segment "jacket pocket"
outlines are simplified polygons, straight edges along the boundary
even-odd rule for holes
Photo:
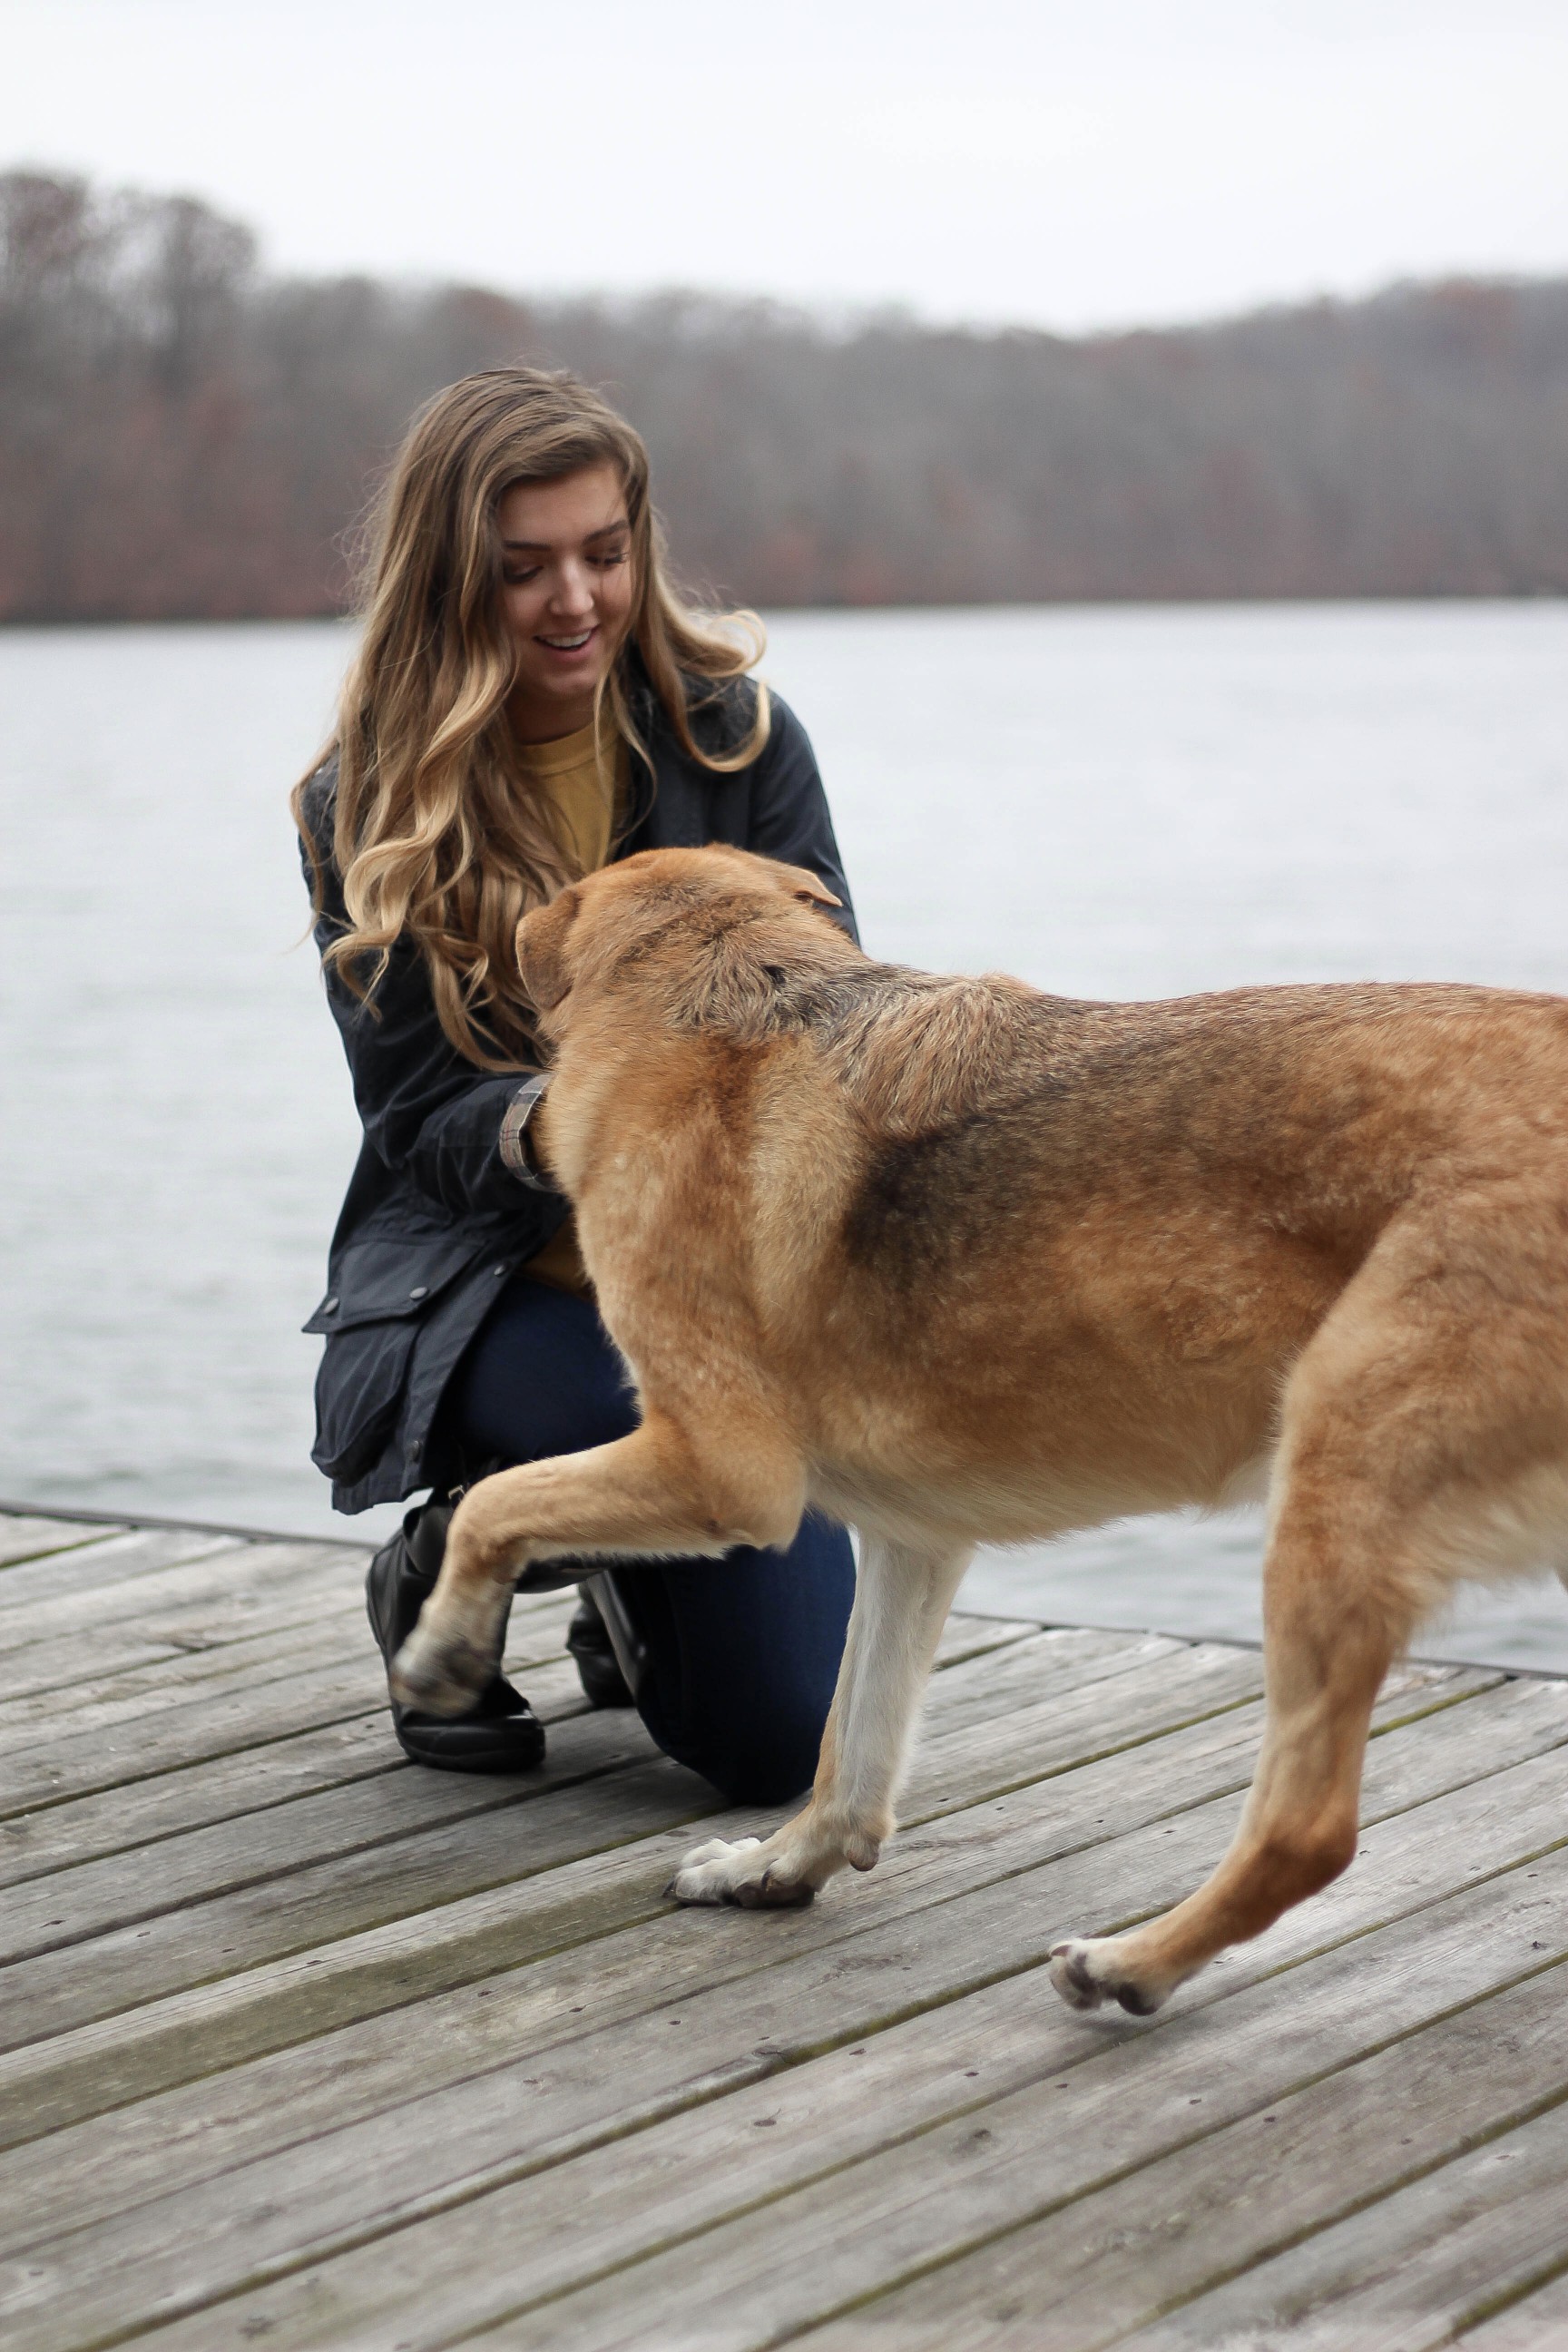
[[[349,1244],[333,1267],[334,1285],[301,1328],[331,1338],[363,1325],[420,1316],[448,1285],[476,1262],[491,1244],[471,1234],[369,1236]]]
[[[422,1321],[437,1299],[486,1253],[469,1237],[369,1239],[349,1244],[334,1269],[335,1285],[303,1328],[328,1339],[316,1381],[317,1439],[311,1456],[321,1470],[339,1484],[352,1485],[369,1473],[394,1433],[408,1384],[410,1368]]]

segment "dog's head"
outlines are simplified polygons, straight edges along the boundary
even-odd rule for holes
[[[672,1015],[686,1003],[694,1015],[724,976],[741,982],[748,970],[773,970],[770,955],[795,970],[859,955],[846,933],[821,911],[842,904],[810,871],[729,847],[646,851],[601,869],[524,917],[517,928],[516,949],[521,980],[546,1036],[557,1041],[587,1002],[618,981],[640,974],[654,983]]]

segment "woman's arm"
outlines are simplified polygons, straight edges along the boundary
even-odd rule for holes
[[[771,697],[772,720],[768,741],[752,773],[749,834],[744,847],[814,872],[844,902],[840,923],[858,941],[858,935],[849,893],[814,750],[805,728],[786,703],[776,696]]]
[[[542,1248],[566,1218],[564,1197],[527,1184],[504,1163],[500,1144],[502,1119],[528,1073],[484,1073],[462,1058],[441,1028],[423,959],[410,943],[399,942],[369,1004],[356,997],[334,965],[323,967],[327,998],[341,1034],[366,1141],[389,1169],[407,1171],[420,1190],[454,1213],[500,1213],[514,1224],[525,1251]],[[313,928],[321,952],[348,925],[339,877],[331,860],[331,772],[323,770],[321,791],[308,790],[304,811],[322,862],[321,905]]]

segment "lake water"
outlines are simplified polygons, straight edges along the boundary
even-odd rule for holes
[[[323,1532],[372,1531],[391,1515],[335,1520],[308,1455],[315,1343],[296,1329],[314,1301],[357,1134],[339,1050],[319,996],[285,793],[324,732],[349,637],[337,625],[19,631],[0,636],[0,995],[5,1013],[0,1497]],[[785,615],[774,623],[768,671],[814,733],[871,950],[934,968],[1007,968],[1058,992],[1148,997],[1253,981],[1449,977],[1568,990],[1568,607],[1456,605],[1058,610]],[[1258,1628],[1257,1518],[1142,1521],[975,1566],[970,1599],[1081,1622],[1254,1635]],[[1476,1597],[1423,1649],[1568,1669],[1568,1599],[1554,1582]]]

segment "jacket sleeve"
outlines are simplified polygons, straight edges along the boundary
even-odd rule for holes
[[[769,740],[752,773],[750,824],[746,846],[756,853],[813,871],[844,903],[837,920],[858,941],[858,928],[816,756],[805,729],[786,703],[773,695]]]
[[[528,1072],[490,1074],[463,1060],[441,1027],[423,960],[412,944],[399,941],[370,1003],[361,1003],[334,967],[323,967],[327,998],[343,1044],[365,1140],[390,1170],[406,1172],[421,1191],[451,1213],[505,1215],[527,1252],[542,1247],[564,1220],[567,1205],[562,1194],[537,1192],[510,1173],[500,1155],[501,1120]],[[313,928],[322,953],[347,923],[339,877],[331,858],[331,775],[323,771],[323,789],[307,792],[306,814],[322,866],[321,904]],[[308,879],[311,878],[309,854],[301,846]]]

